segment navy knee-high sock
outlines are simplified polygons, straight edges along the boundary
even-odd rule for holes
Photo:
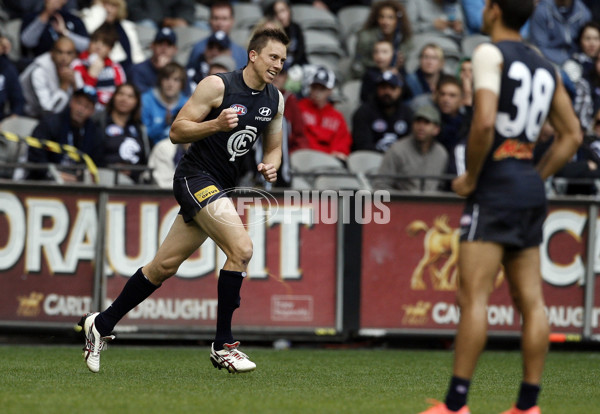
[[[214,350],[223,350],[223,343],[233,343],[233,337],[231,327],[233,313],[240,305],[240,291],[245,272],[229,271],[221,269],[218,281],[218,300],[216,333],[214,343]]]
[[[159,287],[151,283],[143,274],[141,267],[127,282],[123,289],[115,301],[104,311],[99,314],[95,320],[95,325],[100,335],[105,336],[110,334],[118,322],[132,309],[143,301],[155,291]]]
[[[453,376],[451,380],[447,395],[445,401],[447,408],[452,411],[457,411],[461,409],[466,404],[467,396],[470,384],[470,381],[466,379]]]

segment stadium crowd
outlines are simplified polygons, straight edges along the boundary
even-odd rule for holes
[[[242,68],[247,62],[246,44],[253,31],[266,27],[280,27],[291,38],[286,65],[275,83],[286,99],[284,161],[278,185],[289,186],[291,182],[288,172],[295,151],[308,149],[328,154],[353,172],[349,158],[357,152],[377,154],[378,167],[370,171],[386,179],[372,179],[373,187],[421,191],[449,190],[447,180],[431,181],[408,180],[405,176],[454,176],[464,170],[464,148],[473,108],[470,57],[475,46],[488,38],[479,31],[484,0],[391,0],[375,1],[279,0],[243,1],[145,0],[0,0],[0,131],[12,131],[20,120],[32,121],[31,136],[73,146],[90,155],[98,167],[114,168],[124,183],[152,183],[169,188],[174,168],[186,147],[173,145],[168,139],[170,124],[197,84],[208,75]],[[540,0],[521,35],[554,64],[570,94],[585,140],[578,154],[557,176],[572,179],[600,179],[600,4],[592,0]],[[73,158],[25,147],[21,152],[0,151],[0,162],[54,163],[56,168],[9,174],[3,178],[69,181],[85,180],[80,168],[73,173]],[[569,193],[597,193],[595,184],[572,184],[559,190]],[[545,127],[535,152],[537,158],[552,140],[552,129]],[[261,184],[254,165],[247,165],[246,184]],[[0,139],[5,150],[10,142]]]

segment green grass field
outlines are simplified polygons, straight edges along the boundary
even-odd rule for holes
[[[449,379],[452,353],[448,351],[379,350],[375,349],[347,350],[293,349],[280,351],[264,348],[244,348],[258,366],[254,373],[233,375],[214,369],[208,359],[208,347],[134,347],[115,344],[103,352],[101,373],[93,374],[87,370],[78,346],[0,346],[0,413],[8,414],[61,413],[95,413],[138,414],[161,413],[260,414],[383,413],[416,414],[427,407],[425,400],[430,397],[442,399]],[[585,414],[600,413],[600,352],[554,352],[549,355],[540,403],[544,414]],[[518,352],[487,351],[482,358],[470,394],[469,404],[473,414],[496,414],[509,408],[516,396],[520,375],[520,357]]]

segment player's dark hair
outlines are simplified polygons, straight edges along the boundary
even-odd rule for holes
[[[267,44],[269,40],[272,40],[281,43],[287,47],[289,43],[289,38],[282,30],[278,29],[271,29],[269,28],[256,32],[251,39],[248,46],[247,52],[249,53],[253,50],[259,54]]]
[[[534,4],[534,0],[491,0],[491,4],[497,3],[502,11],[502,21],[507,28],[519,31],[521,28],[531,16],[535,7]]]

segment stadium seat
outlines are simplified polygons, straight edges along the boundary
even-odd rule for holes
[[[468,35],[462,38],[461,42],[462,54],[467,57],[471,57],[474,50],[479,44],[491,41],[490,37],[482,34],[471,34],[473,35]]]
[[[234,27],[238,29],[247,29],[251,30],[264,16],[261,8],[258,4],[254,3],[243,3],[237,2],[233,4],[235,22]]]
[[[346,6],[339,10],[337,14],[341,29],[341,35],[345,40],[349,35],[354,34],[362,28],[370,12],[370,6],[354,5],[356,6]]]
[[[140,24],[136,24],[135,27],[144,54],[148,59],[152,54],[150,47],[156,35],[156,29]]]
[[[327,31],[337,36],[340,34],[339,27],[339,23],[335,15],[329,11],[309,5],[301,4],[294,4],[291,9],[292,11],[292,20],[301,26],[304,31],[311,30]]]
[[[314,189],[321,190],[358,190],[362,188],[360,182],[353,176],[345,176],[325,175],[321,175],[316,178],[314,182]]]
[[[378,170],[383,158],[383,154],[378,152],[365,150],[360,150],[351,152],[347,160],[348,170],[353,173],[376,174]]]
[[[8,55],[13,62],[17,62],[21,57],[20,36],[20,32],[22,20],[20,19],[13,19],[4,24],[3,25],[2,33],[10,40],[11,44],[11,50]]]
[[[4,119],[0,124],[0,131],[7,132],[11,132],[21,137],[31,136],[32,133],[39,121],[37,119],[23,116],[15,116]],[[22,142],[14,142],[6,140],[0,140],[0,162],[12,163],[19,162],[25,162],[27,158],[27,145]],[[0,172],[0,177],[9,178],[13,177],[13,169],[2,169]],[[24,173],[20,168],[21,177]]]
[[[343,164],[340,160],[333,156],[320,151],[309,149],[303,149],[293,152],[290,156],[290,163],[292,171],[292,188],[299,189],[309,189],[314,188],[314,184],[315,176],[300,176],[294,174],[298,173],[316,174],[330,172],[342,173],[347,171]]]
[[[185,67],[187,65],[190,53],[196,43],[207,37],[211,34],[209,30],[205,30],[194,26],[180,26],[182,27],[173,28],[177,35],[177,42],[178,50],[174,60]]]
[[[346,82],[341,87],[342,101],[336,104],[336,108],[343,114],[349,129],[352,129],[352,118],[354,113],[361,103],[360,98],[360,92],[362,81],[359,79],[354,79]]]
[[[329,32],[316,30],[304,30],[305,50],[308,55],[314,54],[333,55],[339,58],[346,56],[338,37],[331,34]]]
[[[210,8],[207,6],[203,4],[196,2],[195,7],[195,18],[196,24],[200,24],[205,27],[209,29]]]
[[[229,37],[232,41],[245,49],[249,42],[251,33],[251,29],[247,28],[234,28],[230,33]]]

